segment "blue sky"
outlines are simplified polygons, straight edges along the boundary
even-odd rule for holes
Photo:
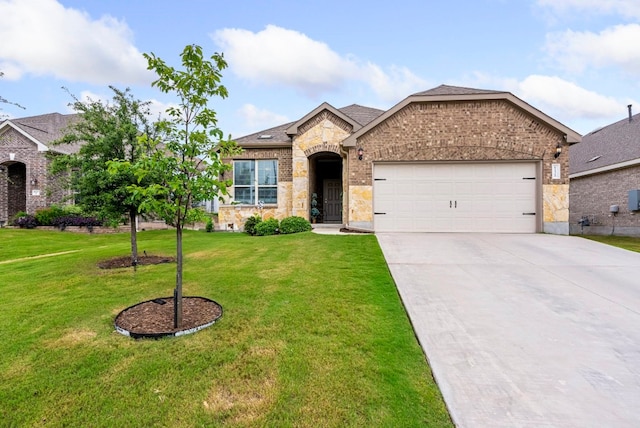
[[[223,72],[223,83],[229,91],[229,99],[212,99],[210,105],[218,114],[220,129],[237,137],[298,119],[325,101],[338,108],[353,104],[388,109],[408,95],[443,84],[508,91],[582,134],[626,117],[628,104],[634,104],[634,113],[640,110],[640,0],[465,0],[431,1],[398,0],[387,2],[328,0],[314,2],[275,0],[241,0],[220,2],[211,0],[0,0],[0,97],[24,105],[25,111],[9,104],[0,104],[0,113],[11,118],[56,112],[69,113],[71,98],[63,86],[79,98],[110,99],[109,85],[131,89],[135,98],[152,101],[159,112],[175,100],[149,86],[155,76],[147,70],[142,53],[152,53],[177,66],[180,53],[186,44],[199,44],[208,55],[222,51],[230,66]]]

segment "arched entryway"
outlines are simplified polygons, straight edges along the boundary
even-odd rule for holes
[[[337,154],[330,152],[320,152],[309,157],[309,194],[311,198],[315,192],[317,196],[317,207],[320,213],[316,221],[319,223],[334,224],[341,224],[343,221],[343,191],[342,187],[343,179],[343,165],[342,158]]]
[[[18,213],[26,210],[27,205],[26,200],[26,165],[20,162],[6,162],[0,165],[0,221],[7,221],[13,217]]]

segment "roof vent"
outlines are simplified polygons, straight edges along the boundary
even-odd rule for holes
[[[271,139],[273,138],[272,135],[265,134],[258,136],[258,139]]]
[[[599,155],[597,156],[595,156],[593,157],[587,161],[585,162],[587,163],[592,162],[600,158],[601,156]]]
[[[632,122],[633,118],[632,120],[632,104],[630,104],[626,107],[628,107],[629,121],[630,122]]]

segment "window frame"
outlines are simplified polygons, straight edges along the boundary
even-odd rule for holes
[[[267,159],[233,159],[233,175],[234,203],[247,206],[257,206],[261,203],[260,194],[260,189],[275,189],[275,202],[264,202],[263,205],[277,206],[278,200],[278,176],[279,160],[276,158],[271,158]],[[252,168],[252,176],[249,184],[237,184],[237,163],[246,162],[251,164],[250,171]],[[259,184],[260,180],[260,173],[265,171],[260,169],[260,162],[271,162],[275,167],[275,174],[272,180],[274,184]],[[242,201],[238,201],[237,194],[237,188],[244,189],[249,189],[250,196],[254,199],[251,203],[246,202],[246,199]]]

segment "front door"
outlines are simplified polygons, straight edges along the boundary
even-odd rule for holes
[[[325,179],[323,182],[323,194],[324,198],[323,205],[323,212],[324,210],[323,221],[327,223],[335,222],[339,224],[342,220],[342,184],[340,179]]]

